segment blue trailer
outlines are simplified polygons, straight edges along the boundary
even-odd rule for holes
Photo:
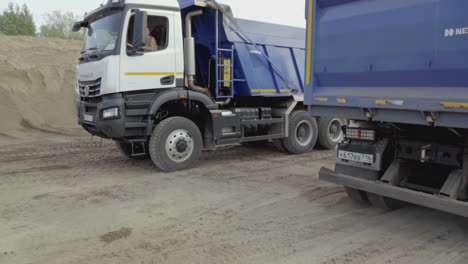
[[[335,170],[321,169],[320,179],[344,185],[349,196],[353,199],[391,209],[397,208],[409,202],[461,215],[468,216],[468,18],[468,0],[307,0],[306,16],[308,21],[306,46],[307,50],[305,102],[312,116],[321,117],[337,116],[352,120],[346,131],[345,140],[338,145]]]
[[[301,154],[311,151],[319,138],[324,146],[334,147],[343,134],[340,128],[340,119],[319,119],[320,124],[328,124],[329,129],[319,137],[317,133],[318,128],[316,120],[309,116],[303,103],[305,50],[305,30],[297,28],[252,21],[235,19],[229,6],[219,4],[214,0],[199,1],[187,0],[110,0],[106,4],[91,12],[74,25],[74,29],[87,28],[84,48],[77,73],[76,90],[80,97],[77,106],[79,123],[90,133],[100,137],[113,139],[122,153],[132,159],[152,159],[156,166],[166,172],[190,168],[197,162],[203,149],[214,149],[219,145],[239,143],[250,145],[261,145],[271,139],[280,150],[294,154]]]

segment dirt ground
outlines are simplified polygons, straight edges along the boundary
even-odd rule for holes
[[[25,127],[38,128],[57,128],[72,127],[76,125],[75,110],[75,70],[83,43],[79,41],[73,41],[54,38],[42,38],[22,36],[7,36],[0,34],[0,133],[11,132]]]
[[[390,212],[354,203],[347,198],[342,187],[318,180],[317,172],[321,166],[333,167],[333,152],[320,151],[300,156],[288,156],[276,152],[272,146],[256,149],[235,146],[204,154],[198,167],[188,171],[165,174],[155,169],[149,161],[130,161],[120,156],[111,142],[92,140],[82,132],[52,133],[23,130],[13,135],[0,134],[0,263],[127,263],[198,263],[202,264],[239,263],[370,263],[468,263],[468,219],[416,206],[409,206],[398,211]]]

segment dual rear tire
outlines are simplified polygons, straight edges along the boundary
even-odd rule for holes
[[[282,152],[287,152],[291,154],[301,154],[309,152],[313,149],[316,144],[325,149],[331,150],[336,148],[336,147],[344,138],[344,133],[342,127],[346,125],[347,121],[345,119],[337,118],[320,118],[317,120],[309,116],[309,114],[305,111],[296,111],[291,114],[289,126],[289,138],[274,140],[274,144],[277,149]]]
[[[297,155],[307,153],[313,150],[316,144],[318,137],[318,127],[316,119],[312,117],[305,111],[294,111],[289,118],[289,137],[275,140],[274,143],[275,146],[279,151]]]
[[[338,118],[331,118],[323,117],[318,119],[318,143],[322,148],[330,150],[335,149],[338,144],[344,139],[345,135],[342,127],[347,125],[346,119]]]

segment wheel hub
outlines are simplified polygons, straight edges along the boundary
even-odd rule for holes
[[[296,135],[298,143],[302,146],[306,146],[309,145],[312,140],[313,136],[313,132],[312,125],[308,122],[305,120],[298,124],[296,131]]]
[[[182,153],[183,153],[187,150],[188,146],[187,142],[183,139],[179,140],[176,144],[176,148],[177,152]]]
[[[301,126],[298,131],[299,138],[300,136],[301,138],[305,136],[306,134],[305,128],[302,126]]]
[[[192,139],[187,130],[179,129],[172,132],[168,137],[166,141],[166,153],[171,160],[177,162],[183,162],[190,158],[193,152],[194,148],[194,144]]]
[[[335,119],[331,122],[329,130],[330,138],[333,142],[340,142],[344,134],[341,128],[341,122],[339,119]]]

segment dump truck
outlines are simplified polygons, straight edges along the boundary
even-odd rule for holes
[[[306,15],[308,20],[306,45],[307,49],[305,102],[311,115],[317,117],[339,117],[351,120],[345,131],[345,139],[337,146],[335,170],[323,168],[319,174],[320,179],[344,186],[349,197],[360,202],[367,203],[391,210],[410,203],[432,208],[467,217],[468,213],[468,14],[468,0],[307,0]]]
[[[77,109],[79,124],[92,135],[114,140],[122,153],[132,159],[150,159],[163,171],[183,170],[194,166],[199,159],[202,149],[213,150],[220,145],[233,144],[260,145],[272,140],[279,150],[293,154],[302,154],[312,150],[318,140],[325,148],[334,148],[343,136],[341,128],[345,121],[338,118],[324,118],[317,120],[309,116],[303,103],[305,50],[305,29],[237,19],[233,15],[230,7],[211,0],[204,1],[174,0],[110,0],[74,24],[73,29],[77,31],[86,28],[85,42],[76,75]]]

